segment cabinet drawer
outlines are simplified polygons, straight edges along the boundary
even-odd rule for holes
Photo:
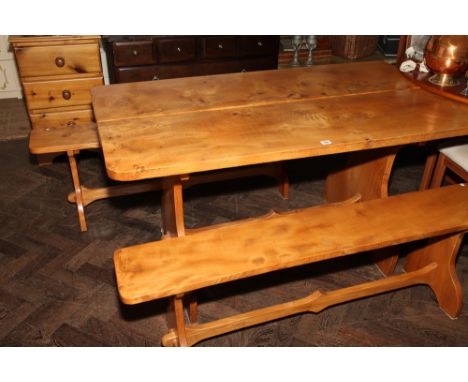
[[[34,109],[91,104],[91,97],[90,88],[103,84],[103,77],[92,78],[69,80],[46,81],[36,82],[27,82],[23,83],[24,91],[28,106],[30,110]]]
[[[195,38],[177,38],[175,39],[162,39],[157,42],[158,50],[159,63],[166,63],[186,61],[195,60]]]
[[[114,62],[116,66],[121,66],[144,65],[155,63],[156,61],[154,57],[152,40],[147,40],[143,41],[121,42],[114,42],[113,45]]]
[[[71,126],[86,124],[90,122],[94,121],[94,117],[93,112],[91,108],[86,109],[73,111],[59,112],[32,112],[30,116],[33,128],[62,127]]]
[[[275,55],[278,55],[278,37],[274,36],[242,36],[240,39],[240,55],[245,56]]]
[[[238,60],[228,60],[230,61],[214,62],[209,62],[201,63],[197,64],[194,68],[194,75],[207,75],[229,73],[237,72],[241,71]]]
[[[278,67],[277,57],[263,57],[259,58],[254,58],[241,60],[240,65],[240,71],[247,71],[266,70],[277,69]]]
[[[208,59],[217,58],[234,57],[236,54],[236,41],[235,37],[231,37],[206,37],[202,38],[202,53],[203,57]]]
[[[146,81],[164,79],[183,77],[188,77],[193,75],[193,67],[190,63],[186,65],[156,66],[151,66],[135,68],[119,68],[117,71],[118,79],[118,83],[129,82]]]
[[[49,46],[33,47],[15,48],[16,58],[21,77],[31,77],[51,75],[94,73],[98,74],[101,73],[101,66],[99,48],[98,44],[84,44],[82,45],[69,45]]]

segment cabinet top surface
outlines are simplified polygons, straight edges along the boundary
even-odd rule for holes
[[[399,75],[395,67],[379,62],[342,64],[285,70],[243,73],[113,85],[93,89],[93,102],[108,175],[115,180],[133,180],[184,174],[195,172],[391,146],[464,135],[468,135],[468,108],[464,105],[424,92]]]
[[[100,37],[99,35],[38,35],[33,35],[23,36],[20,35],[16,36],[9,36],[9,42],[15,46],[19,47],[26,46],[30,46],[50,44],[65,43],[78,43],[84,41],[99,41]]]

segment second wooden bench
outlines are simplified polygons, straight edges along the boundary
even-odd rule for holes
[[[163,240],[116,250],[114,257],[117,284],[121,300],[126,304],[134,304],[170,297],[175,318],[169,324],[170,330],[161,341],[166,346],[191,345],[208,338],[295,314],[306,312],[317,312],[336,304],[418,284],[427,284],[432,288],[442,309],[451,317],[456,317],[460,312],[462,304],[462,290],[455,272],[455,259],[464,234],[468,229],[468,186],[455,185],[449,187],[399,195],[387,198],[355,203],[358,198],[345,203],[315,207],[283,214],[273,213],[264,217],[210,227],[189,232],[185,237],[167,238]],[[310,295],[297,300],[205,323],[197,323],[197,305],[192,302],[190,308],[190,323],[185,323],[183,296],[200,289],[231,281],[324,260],[389,247],[398,250],[398,244],[419,241],[419,248],[406,255],[404,273],[334,291],[315,291]]]
[[[81,150],[94,149],[101,149],[96,123],[90,121],[89,123],[71,124],[65,127],[61,126],[44,128],[34,128],[31,132],[29,142],[29,149],[32,154],[48,154],[67,153],[74,189],[68,196],[68,201],[76,204],[81,231],[87,231],[87,226],[84,208],[91,203],[100,199],[158,190],[163,186],[161,180],[154,180],[128,183],[106,187],[94,188],[89,188],[83,185],[80,180],[76,157]],[[191,177],[187,177],[183,184],[186,188],[197,184],[213,182],[236,178],[263,175],[273,177],[278,181],[280,192],[284,199],[288,197],[289,185],[286,173],[281,163],[270,164],[196,174]]]

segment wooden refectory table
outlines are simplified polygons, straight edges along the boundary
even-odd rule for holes
[[[162,198],[163,230],[165,234],[175,236],[184,235],[182,184],[191,181],[190,174],[310,157],[351,152],[346,164],[330,173],[326,181],[326,198],[328,202],[341,201],[360,193],[363,200],[386,197],[391,168],[398,149],[403,145],[468,135],[468,106],[427,92],[402,77],[394,66],[381,62],[360,62],[349,64],[337,64],[302,68],[217,75],[148,82],[140,82],[96,87],[92,90],[93,104],[107,172],[112,179],[122,181],[162,178],[163,187]],[[397,259],[394,255],[377,263],[386,275],[393,270]]]

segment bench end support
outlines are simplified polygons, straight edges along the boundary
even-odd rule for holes
[[[464,234],[465,233],[458,233],[456,234],[429,240],[428,244],[407,255],[404,268],[407,273],[421,268],[432,262],[437,263],[438,267],[432,274],[428,283],[436,296],[440,307],[449,317],[456,318],[461,312],[463,301],[463,291],[455,269],[455,262]]]

